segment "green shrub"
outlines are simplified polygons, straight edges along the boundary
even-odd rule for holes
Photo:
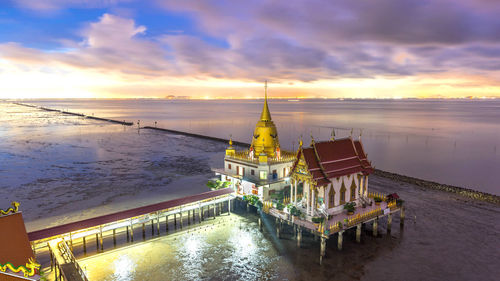
[[[324,221],[324,217],[313,217],[312,220],[313,223],[322,223]]]
[[[284,209],[285,206],[280,202],[279,201],[276,205],[276,209],[280,210],[280,211]]]
[[[349,212],[354,212],[356,204],[355,202],[348,202],[350,203],[346,203],[344,206],[344,209],[348,211]]]
[[[374,199],[375,202],[382,202],[382,198],[378,197],[380,196],[375,196]]]

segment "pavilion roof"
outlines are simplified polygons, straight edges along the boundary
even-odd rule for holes
[[[295,169],[302,154],[309,172],[316,183],[320,186],[330,183],[330,179],[361,172],[365,174],[369,174],[373,172],[373,168],[368,160],[362,144],[360,140],[355,141],[349,138],[312,143],[310,147],[304,148],[300,148],[295,162],[292,168],[292,174]]]

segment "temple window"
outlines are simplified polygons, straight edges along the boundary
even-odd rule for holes
[[[356,185],[354,179],[353,179],[350,189],[350,201],[354,201],[356,198]]]
[[[260,179],[267,179],[267,171],[260,171]]]
[[[340,204],[344,204],[346,200],[345,201],[346,197],[345,199],[346,188],[344,182],[342,182],[342,185],[340,191]]]
[[[228,168],[230,171],[231,167],[231,164],[228,164]]]
[[[328,204],[329,206],[327,207],[332,208],[335,206],[335,192],[333,186],[330,188],[329,195],[329,200]]]
[[[255,174],[255,170],[252,169],[251,171],[251,175],[254,176]]]

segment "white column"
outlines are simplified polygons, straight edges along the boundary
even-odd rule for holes
[[[315,189],[312,189],[312,194],[311,201],[312,205],[311,208],[312,206],[311,211],[311,215],[314,215],[314,211],[316,210],[316,206],[315,193]]]
[[[304,188],[303,186],[304,191],[307,190],[307,194],[306,207],[306,213],[308,214],[310,213],[309,208],[310,210],[310,191],[308,182],[306,182],[308,181],[304,182]]]
[[[293,201],[293,186],[294,185],[290,184],[290,203],[294,202]]]
[[[364,190],[365,196],[366,197],[368,193],[367,189],[368,191],[368,174],[365,179],[365,186]]]

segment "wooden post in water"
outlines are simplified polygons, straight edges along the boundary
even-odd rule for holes
[[[356,228],[356,242],[359,243],[360,243],[361,239],[361,236],[362,224],[358,224]]]
[[[405,207],[403,206],[401,206],[400,217],[400,227],[403,227],[404,226],[405,214]]]
[[[376,237],[377,237],[378,233],[378,216],[373,222],[373,236]]]
[[[322,263],[322,261],[326,253],[326,238],[323,236],[321,236],[320,253],[320,266]]]
[[[338,250],[342,250],[343,238],[343,234],[344,230],[340,231],[338,233]]]
[[[391,232],[392,224],[392,214],[390,213],[388,214],[387,229],[387,233],[390,233]]]

